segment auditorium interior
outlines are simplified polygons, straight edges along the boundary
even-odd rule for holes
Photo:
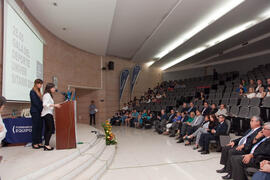
[[[159,180],[216,180],[220,179],[243,180],[270,180],[270,0],[95,0],[0,0],[0,143],[0,180]]]

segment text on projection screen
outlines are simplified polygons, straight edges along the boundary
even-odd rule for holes
[[[29,93],[33,85],[34,80],[38,78],[43,79],[43,44],[40,40],[36,35],[12,8],[8,3],[5,3],[4,12],[4,40],[3,63],[3,78],[2,93],[8,100],[17,101],[30,101]]]

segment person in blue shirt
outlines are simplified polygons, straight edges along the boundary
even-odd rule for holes
[[[247,92],[247,88],[245,87],[241,84],[240,83],[239,88],[236,89],[236,92],[240,92],[240,89],[244,89],[243,90],[245,94]]]
[[[134,127],[138,127],[139,125],[138,121],[139,113],[135,110],[137,109],[134,109],[131,115],[132,117],[132,121],[133,123],[130,124],[133,124],[134,122],[134,126]]]
[[[143,125],[145,120],[146,120],[148,113],[147,115],[146,109],[144,109],[140,117],[139,122],[141,128]]]
[[[89,107],[90,122],[90,125],[92,125],[92,121],[94,125],[96,125],[96,121],[95,117],[96,111],[96,107],[93,100],[92,99],[91,104]]]

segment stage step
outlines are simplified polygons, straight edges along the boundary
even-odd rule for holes
[[[51,174],[53,174],[57,171],[58,173],[58,171],[62,173],[61,170],[64,166],[68,170],[68,168],[72,168],[72,166],[68,166],[71,162],[75,162],[74,167],[78,162],[79,164],[79,160],[83,160],[86,156],[91,160],[89,155],[92,154],[99,154],[99,155],[104,151],[105,147],[105,140],[102,138],[97,139],[97,135],[92,135],[94,136],[90,136],[88,143],[85,143],[83,147],[79,148],[73,153],[64,158],[56,160],[55,162],[49,165],[31,173],[25,176],[18,178],[18,180],[29,180],[44,179],[49,180],[47,179],[57,179],[56,177],[52,178]],[[69,171],[67,171],[61,176],[57,176],[59,180],[63,175],[64,176],[68,173],[74,169],[69,169]],[[52,152],[45,152],[48,153],[54,153]],[[50,176],[50,178],[45,177]],[[56,151],[60,151],[62,150],[58,150]],[[92,161],[93,162],[96,158]]]
[[[46,180],[51,179],[49,180],[66,179],[73,179],[73,177],[77,176],[80,172],[84,171],[87,167],[94,163],[98,157],[102,154],[106,147],[105,142],[105,141],[103,138],[99,138],[97,142],[93,147],[86,151],[81,154],[80,155],[80,156],[75,159],[74,160],[67,163],[61,167],[50,173],[39,179],[44,180]]]
[[[78,176],[74,179],[77,180],[97,180],[101,178],[101,177],[109,167],[111,164],[113,160],[116,150],[116,146],[112,145],[114,146],[107,146],[102,155],[96,160],[94,164],[93,164]]]

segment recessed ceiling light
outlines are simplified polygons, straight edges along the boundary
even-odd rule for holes
[[[55,2],[53,2],[53,6],[57,6],[59,5]]]
[[[200,47],[190,51],[176,59],[168,63],[161,67],[161,70],[165,70],[187,59],[199,53],[204,50],[213,46],[235,35],[265,20],[265,19],[261,20],[252,20],[248,22],[242,24],[227,31],[223,33],[217,37],[205,43]]]
[[[209,13],[207,16],[202,19],[196,24],[195,23],[192,27],[192,29],[190,29],[186,32],[182,34],[176,39],[168,45],[160,52],[154,57],[160,59],[172,51],[185,42],[198,33],[205,28],[236,7],[240,4],[246,0],[237,0],[239,1],[233,0],[229,0],[231,1],[223,1],[226,2],[222,4],[218,7],[216,7],[214,11]]]
[[[146,63],[146,66],[149,67],[156,61],[150,61]]]

